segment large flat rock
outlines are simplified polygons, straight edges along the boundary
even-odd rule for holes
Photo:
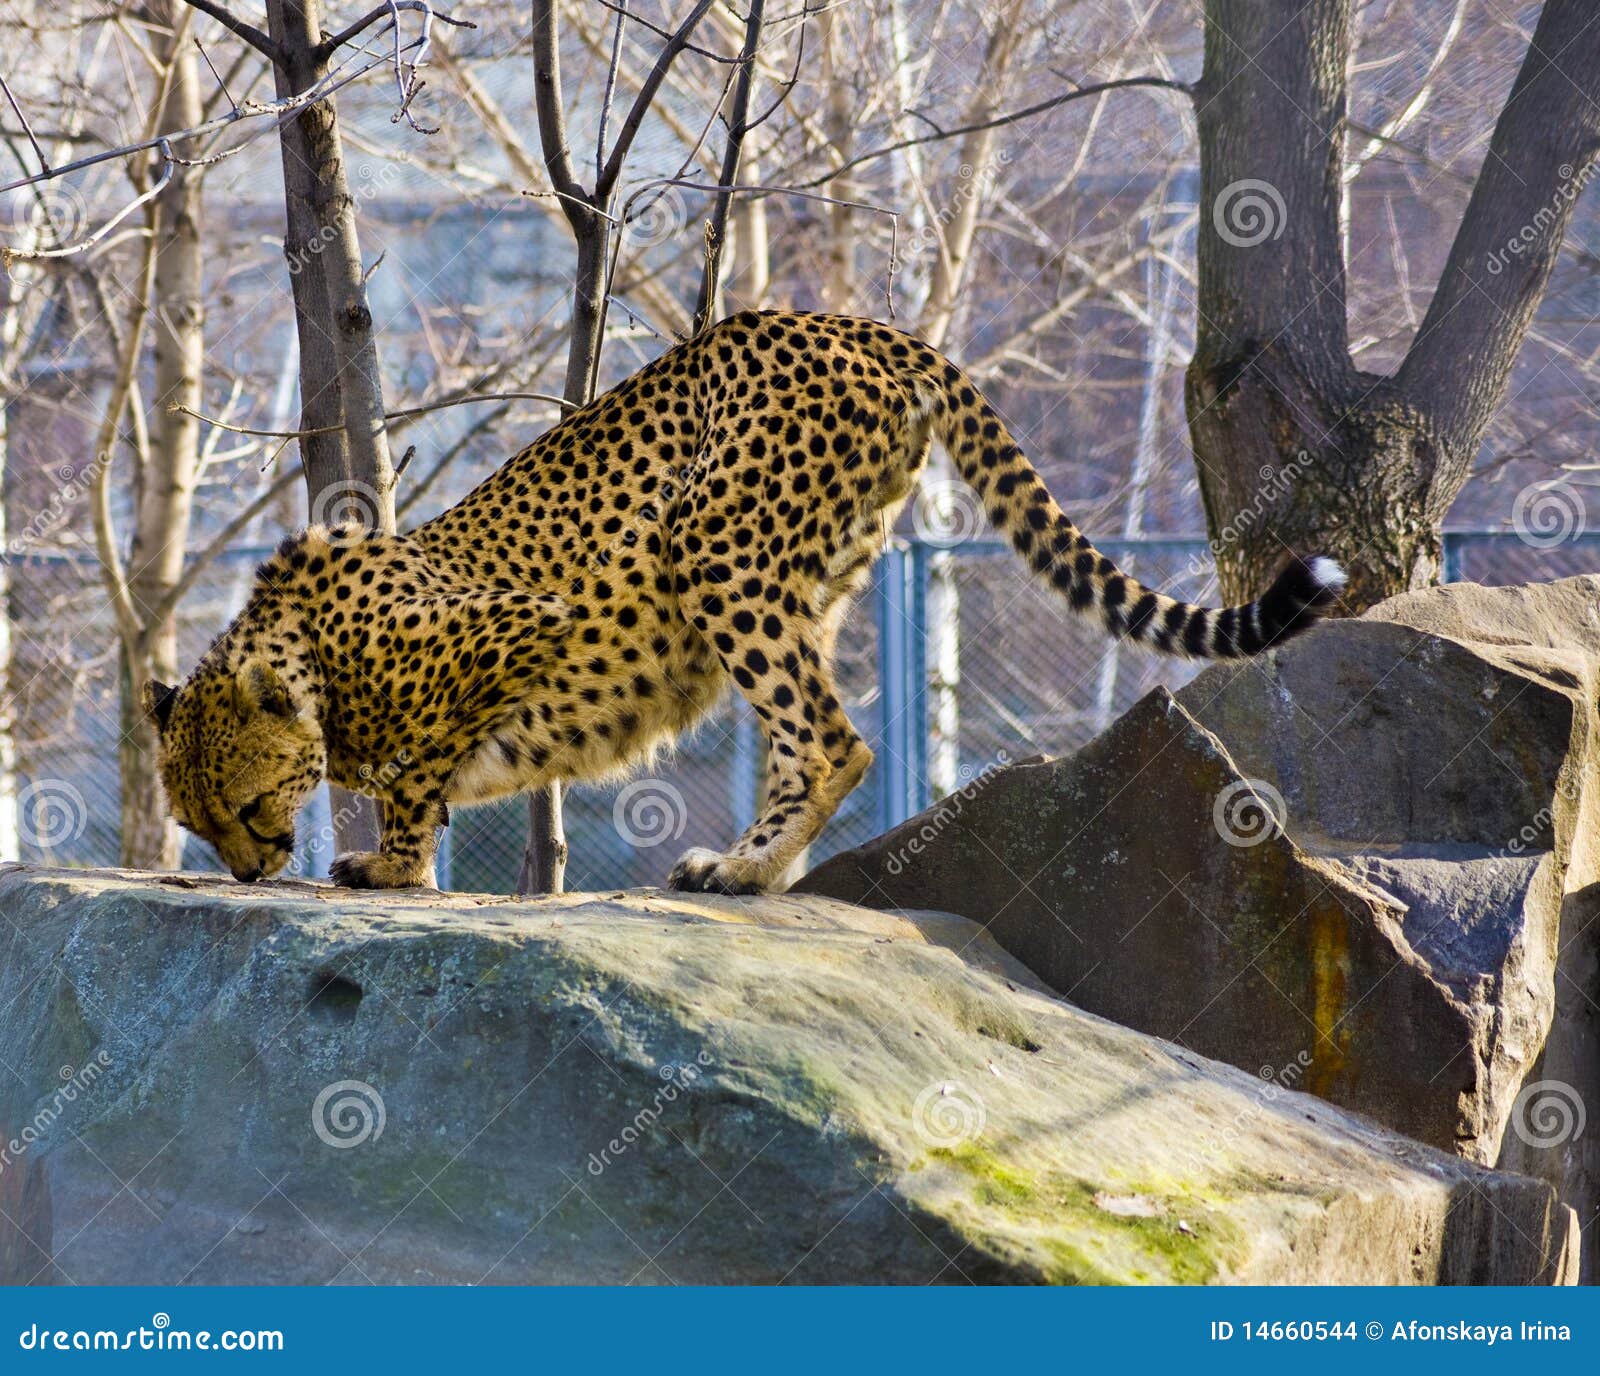
[[[1471,1160],[1533,1172],[1558,1185],[1588,1226],[1600,1213],[1600,1138],[1583,1127],[1599,1106],[1600,752],[1595,751],[1600,578],[1518,588],[1449,587],[1396,598],[1362,620],[1327,623],[1279,652],[1206,671],[1174,697],[1157,690],[1073,757],[994,770],[885,836],[818,866],[796,888],[884,908],[936,905],[972,918],[1062,994],[1084,1008],[1248,1069],[1307,1061],[1299,1086]],[[1600,1263],[1600,1228],[1594,1229],[1586,1264]]]
[[[522,902],[406,894],[358,897],[317,886],[10,869],[0,874],[8,946],[0,977],[0,1114],[12,1143],[0,1175],[0,1276],[21,1282],[842,1281],[1550,1283],[1573,1278],[1574,1220],[1549,1185],[1442,1154],[1294,1089],[1303,1066],[1251,1075],[1076,1009],[1047,993],[972,923],[935,913],[876,913],[820,898],[703,899],[644,892]]]

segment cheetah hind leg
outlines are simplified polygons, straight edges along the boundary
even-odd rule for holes
[[[800,672],[792,677],[783,672],[740,687],[757,713],[767,739],[766,803],[760,816],[725,853],[696,847],[683,854],[669,875],[668,886],[684,891],[744,894],[764,892],[779,883],[795,859],[812,842],[846,796],[857,786],[875,758],[842,709],[831,677],[814,650],[803,642],[797,659]]]

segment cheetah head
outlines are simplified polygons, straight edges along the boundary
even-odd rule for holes
[[[170,807],[179,824],[212,845],[236,878],[246,883],[281,872],[294,854],[294,817],[326,773],[326,753],[322,730],[308,703],[298,701],[268,662],[254,657],[238,667],[202,665],[180,689],[153,681],[144,686],[143,707],[155,724],[160,740],[159,766]]]

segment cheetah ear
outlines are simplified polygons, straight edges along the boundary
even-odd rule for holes
[[[258,658],[247,661],[237,672],[235,686],[235,707],[241,720],[247,720],[260,710],[281,717],[293,717],[296,709],[286,686],[276,671],[264,660]]]
[[[141,692],[141,703],[144,713],[154,721],[158,732],[164,732],[169,722],[179,689],[152,679],[146,681]]]

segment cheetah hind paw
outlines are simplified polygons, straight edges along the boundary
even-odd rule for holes
[[[422,871],[413,863],[382,852],[350,852],[338,856],[330,865],[330,878],[339,886],[357,889],[394,889],[414,887],[432,887],[434,883],[432,867]]]
[[[679,891],[741,895],[762,893],[767,886],[755,861],[728,856],[709,849],[696,847],[684,852],[668,876],[668,887]]]

